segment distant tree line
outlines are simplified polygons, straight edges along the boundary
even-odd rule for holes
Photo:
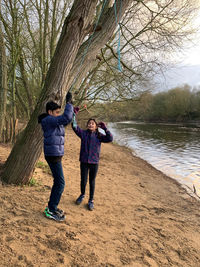
[[[181,87],[177,87],[172,89],[168,91],[161,92],[154,94],[150,92],[146,92],[142,94],[139,98],[132,99],[128,101],[124,102],[115,102],[104,104],[99,104],[95,106],[96,116],[101,118],[102,114],[103,114],[107,121],[137,120],[148,121],[171,122],[179,122],[195,120],[200,120],[200,88],[192,88],[186,84]]]

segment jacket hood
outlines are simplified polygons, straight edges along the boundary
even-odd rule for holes
[[[48,113],[44,113],[38,116],[38,123],[41,123],[42,120],[49,115]]]

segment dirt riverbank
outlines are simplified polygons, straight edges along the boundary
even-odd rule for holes
[[[48,172],[44,159],[42,155],[33,176],[36,185],[23,187],[0,185],[0,266],[12,267],[32,266],[43,267],[68,266],[109,267],[130,266],[134,267],[155,266],[196,267],[200,266],[200,202],[188,195],[186,191],[174,180],[166,176],[141,159],[134,157],[128,149],[112,144],[103,144],[98,175],[96,180],[95,207],[94,211],[88,211],[86,206],[88,194],[83,204],[76,206],[75,200],[79,194],[80,177],[79,172],[79,157],[80,141],[68,126],[66,133],[65,155],[63,159],[63,164],[66,183],[60,206],[66,213],[66,222],[58,223],[44,217],[43,212],[48,200],[52,183],[52,179]],[[0,161],[4,163],[10,151],[9,146],[0,145]]]

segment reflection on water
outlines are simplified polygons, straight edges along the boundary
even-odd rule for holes
[[[160,124],[148,123],[126,122],[121,122],[119,123],[110,123],[109,127],[112,131],[114,135],[114,140],[120,144],[125,145],[133,149],[136,155],[146,160],[152,165],[166,174],[176,179],[181,183],[191,188],[195,187],[199,196],[200,194],[200,141],[199,143],[200,135],[200,125],[188,124]]]

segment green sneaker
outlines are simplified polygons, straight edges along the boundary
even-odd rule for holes
[[[65,213],[62,209],[57,208],[56,211],[62,215],[66,214]]]
[[[62,209],[57,208],[56,211],[57,212],[61,214],[62,215],[66,214],[65,213]],[[47,207],[45,208],[45,212],[50,209]]]
[[[50,211],[48,207],[46,207],[44,213],[47,218],[52,219],[58,221],[64,221],[65,219],[65,218],[64,214],[61,214],[57,211]]]

